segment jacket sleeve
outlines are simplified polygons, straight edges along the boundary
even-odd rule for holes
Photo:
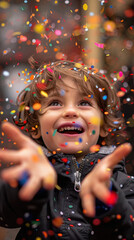
[[[105,239],[113,240],[118,239],[129,240],[133,239],[134,240],[134,177],[132,176],[128,176],[125,169],[124,164],[123,160],[121,163],[116,166],[113,172],[113,175],[111,179],[112,183],[112,190],[116,192],[118,196],[118,199],[116,203],[112,208],[107,208],[109,209],[105,213],[95,217],[100,220],[99,224],[96,224],[95,219],[93,219],[92,223],[94,231],[93,239],[100,239],[98,240]]]
[[[25,220],[25,216],[28,216],[33,219],[38,217],[42,208],[49,198],[49,192],[42,189],[36,194],[33,200],[28,202],[26,201],[21,201],[19,197],[18,196],[18,192],[20,188],[19,186],[15,187],[16,188],[12,187],[8,184],[2,180],[0,178],[0,226],[5,227],[11,228],[15,228],[20,227],[20,226]]]

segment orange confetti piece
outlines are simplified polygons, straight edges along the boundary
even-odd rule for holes
[[[41,108],[41,104],[40,103],[37,103],[33,104],[33,109],[35,110],[39,110]]]
[[[38,156],[37,155],[33,155],[32,158],[33,162],[38,162],[39,160]]]
[[[56,227],[60,227],[63,223],[63,218],[62,217],[58,217],[52,220],[52,224]]]
[[[44,231],[42,232],[45,238],[49,237],[48,236],[47,232]]]
[[[91,146],[89,150],[91,151],[89,152],[95,153],[93,152],[98,152],[100,149],[100,145],[95,145]]]
[[[30,80],[33,80],[34,79],[34,75],[31,75],[30,78]]]

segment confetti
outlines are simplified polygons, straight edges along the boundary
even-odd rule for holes
[[[57,131],[57,129],[55,129],[52,136],[56,136],[55,135]]]
[[[34,110],[39,110],[41,108],[41,104],[39,103],[34,103],[32,107],[33,107]]]
[[[52,223],[54,226],[59,228],[63,223],[63,218],[62,217],[58,217],[54,219],[53,218]]]

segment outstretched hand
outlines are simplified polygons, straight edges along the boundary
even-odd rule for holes
[[[116,201],[116,194],[110,192],[109,189],[110,183],[110,179],[112,175],[112,171],[116,164],[117,164],[125,157],[129,154],[132,148],[130,144],[126,143],[121,145],[111,154],[102,159],[94,168],[84,179],[82,183],[80,195],[82,201],[82,205],[84,210],[84,212],[87,216],[94,217],[95,215],[95,199],[97,198],[106,204],[114,204]]]
[[[19,197],[23,200],[31,200],[41,187],[43,187],[46,189],[51,189],[55,187],[57,179],[57,176],[55,171],[51,164],[49,162],[47,158],[44,154],[41,148],[41,147],[28,137],[23,134],[17,127],[12,124],[8,122],[2,124],[2,129],[9,138],[16,142],[16,144],[18,148],[18,150],[1,150],[0,148],[0,159],[4,162],[11,162],[15,164],[15,165],[7,169],[4,169],[1,174],[1,177],[10,184],[14,182],[18,183],[19,181],[24,175],[25,174],[29,176],[26,182],[22,187],[19,192]]]

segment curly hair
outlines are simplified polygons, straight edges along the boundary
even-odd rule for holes
[[[38,119],[38,114],[43,114],[38,107],[36,109],[33,107],[35,103],[41,105],[42,101],[45,101],[45,97],[49,97],[49,93],[52,91],[60,91],[60,83],[66,85],[68,84],[63,82],[63,78],[67,76],[71,77],[79,89],[88,97],[93,96],[98,106],[101,110],[103,114],[103,129],[107,132],[107,136],[98,140],[105,145],[116,144],[122,143],[123,136],[125,136],[124,131],[125,127],[124,120],[121,116],[120,111],[120,101],[117,96],[115,88],[110,83],[106,76],[101,74],[95,70],[83,64],[77,63],[70,61],[64,60],[60,60],[62,61],[57,61],[50,64],[42,64],[36,73],[34,78],[30,84],[20,93],[17,99],[17,102],[19,114],[18,121],[14,122],[19,126],[24,126],[29,133],[29,134],[33,133],[37,134],[40,127]],[[40,139],[34,140],[41,144],[44,144],[41,137]]]

